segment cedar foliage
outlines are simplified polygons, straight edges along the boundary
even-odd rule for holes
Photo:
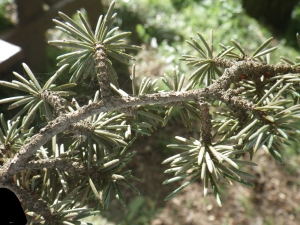
[[[122,186],[129,187],[139,195],[138,190],[131,184],[131,180],[138,180],[126,166],[133,159],[136,152],[130,150],[130,146],[140,135],[150,135],[162,126],[166,125],[175,112],[179,114],[186,127],[193,129],[192,124],[199,123],[200,133],[198,139],[176,136],[181,144],[168,144],[169,148],[178,149],[179,153],[163,161],[162,164],[170,164],[170,168],[164,172],[174,175],[165,180],[163,184],[184,180],[183,184],[167,196],[165,200],[170,199],[194,181],[202,179],[204,196],[211,187],[219,205],[222,205],[219,189],[219,182],[227,183],[238,182],[250,187],[252,175],[243,171],[243,166],[256,166],[254,162],[243,160],[242,156],[249,153],[251,161],[256,151],[267,151],[277,162],[282,163],[281,151],[292,142],[297,142],[300,126],[297,121],[300,117],[299,93],[300,71],[299,63],[282,57],[279,64],[270,64],[268,55],[277,47],[268,48],[272,38],[265,41],[252,53],[246,53],[241,45],[232,39],[232,46],[221,45],[223,51],[215,52],[212,31],[207,41],[202,33],[197,32],[197,39],[192,38],[186,42],[195,50],[193,55],[183,55],[180,59],[196,69],[187,78],[175,68],[171,77],[166,75],[160,80],[166,85],[163,91],[156,81],[146,77],[138,84],[135,78],[135,65],[132,71],[132,92],[128,93],[121,89],[118,82],[118,76],[111,61],[112,58],[129,65],[135,58],[125,50],[141,50],[138,46],[128,44],[125,39],[131,32],[120,32],[113,25],[116,17],[113,0],[105,16],[100,16],[95,31],[91,29],[85,17],[79,12],[80,23],[75,21],[60,11],[61,20],[53,20],[57,28],[69,36],[68,40],[51,41],[50,44],[67,49],[67,53],[57,57],[59,69],[45,83],[41,83],[25,63],[23,66],[26,76],[14,72],[15,79],[11,82],[0,81],[0,85],[19,90],[27,94],[0,99],[0,104],[9,103],[8,109],[20,108],[19,113],[8,119],[0,115],[0,186],[12,190],[24,204],[29,224],[84,224],[83,219],[109,207],[111,197],[115,196],[122,205],[126,205],[122,193]],[[94,97],[82,105],[76,99],[76,87],[83,78],[99,84],[99,90],[95,92]],[[37,114],[47,124],[38,131],[34,130]],[[67,72],[70,78],[68,83],[60,83],[58,77]],[[98,204],[94,209],[86,207],[91,200],[96,200]]]

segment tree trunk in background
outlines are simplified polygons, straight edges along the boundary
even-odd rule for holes
[[[276,30],[280,32],[284,32],[287,26],[287,24],[290,20],[291,18],[292,12],[294,8],[300,0],[242,0],[243,7],[247,13],[249,15],[255,18],[263,21],[270,25]]]

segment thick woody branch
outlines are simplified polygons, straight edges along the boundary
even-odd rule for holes
[[[118,110],[126,107],[133,106],[145,105],[154,104],[161,104],[165,105],[171,102],[186,101],[196,99],[203,97],[209,98],[211,95],[204,90],[200,90],[196,91],[178,92],[163,93],[159,93],[134,97],[127,96],[125,97],[116,97],[112,98],[108,101],[102,101],[94,103],[81,107],[79,110],[62,115],[51,121],[35,135],[32,137],[30,142],[22,148],[10,162],[5,164],[0,171],[0,179],[7,179],[16,173],[16,168],[24,162],[26,162],[40,147],[46,143],[55,135],[67,129],[70,125],[75,123],[88,117],[101,112],[105,112]]]

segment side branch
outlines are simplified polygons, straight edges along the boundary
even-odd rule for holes
[[[69,172],[73,174],[83,174],[87,172],[87,171],[82,164],[81,166],[80,163],[75,161],[74,160],[69,158],[64,159],[58,158],[54,158],[56,159],[44,159],[34,160],[29,162],[24,165],[20,166],[15,170],[20,171],[27,169],[41,169],[45,168],[50,169],[57,169]]]
[[[44,168],[51,169],[58,169],[62,171],[65,171],[72,174],[76,176],[89,176],[93,179],[107,178],[108,180],[111,176],[111,174],[107,174],[104,172],[99,170],[99,167],[92,167],[89,169],[83,165],[78,162],[74,161],[74,159],[68,158],[57,158],[53,159],[45,159],[33,160],[17,168],[18,172],[23,170],[30,169],[40,170]]]
[[[58,114],[59,115],[66,112],[66,102],[61,96],[54,92],[49,90],[44,90],[43,92],[39,93],[39,97],[50,104],[51,105],[52,105],[55,110]]]
[[[209,112],[209,108],[207,102],[198,101],[198,105],[199,103],[201,121],[200,126],[200,141],[203,145],[207,144],[211,144],[211,140],[212,136],[211,134],[212,126],[211,122],[212,118],[211,114]]]
[[[95,49],[95,53],[94,57],[95,65],[97,71],[97,75],[99,83],[101,95],[103,99],[105,99],[109,98],[110,94],[110,83],[108,73],[108,69],[106,64],[107,62],[107,55],[105,51],[105,46],[101,44],[96,44]]]
[[[233,63],[231,60],[220,58],[214,58],[214,64],[219,67],[227,68],[221,77],[213,84],[210,86],[215,86],[215,85],[223,87],[224,90],[227,90],[230,86],[230,84],[234,82],[236,78],[240,77],[242,74],[246,74],[254,78],[259,77],[269,71],[274,77],[278,74],[296,73],[300,73],[300,67],[293,67],[287,64],[279,64],[273,65],[265,64],[251,60],[238,61]]]

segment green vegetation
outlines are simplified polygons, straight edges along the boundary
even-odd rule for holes
[[[14,26],[13,25],[11,21],[9,20],[8,15],[7,4],[12,2],[12,0],[1,0],[0,3],[0,33],[1,33],[10,28]]]
[[[164,196],[155,193],[158,197],[176,202],[178,196],[193,185],[200,183],[202,196],[213,195],[218,205],[223,206],[222,197],[231,191],[229,185],[239,183],[248,188],[255,188],[258,195],[264,187],[256,179],[253,157],[262,151],[279,163],[283,163],[286,158],[292,160],[283,173],[296,174],[299,157],[295,157],[298,146],[300,109],[299,98],[300,69],[296,50],[283,46],[284,42],[272,37],[269,31],[244,14],[239,1],[182,1],[134,0],[118,2],[116,10],[120,13],[115,15],[115,2],[110,3],[106,15],[100,16],[95,30],[91,29],[84,13],[79,12],[75,20],[60,12],[60,20],[54,18],[55,27],[65,35],[50,41],[50,44],[64,49],[57,58],[59,68],[49,77],[40,80],[27,65],[23,64],[25,76],[14,72],[15,79],[11,82],[0,81],[0,85],[26,93],[19,96],[11,96],[0,100],[0,104],[9,103],[8,109],[21,109],[9,119],[0,114],[0,185],[13,190],[25,202],[29,224],[87,224],[82,222],[85,218],[116,207],[114,201],[119,201],[120,205],[128,207],[128,214],[121,219],[112,212],[105,215],[126,224],[148,224],[155,215],[158,205],[155,200],[146,197],[136,196],[131,203],[126,202],[128,190],[140,195],[135,182],[139,180],[129,166],[138,150],[133,152],[131,148],[140,137],[158,134],[159,129],[169,124],[190,130],[185,133],[178,130],[153,137],[161,156],[168,158],[159,163],[166,165],[164,185],[176,185]],[[116,62],[131,66],[131,87],[125,90],[120,82]],[[244,196],[238,196],[239,203],[246,211],[247,216],[254,217],[255,209]],[[185,205],[173,211],[177,214],[185,207],[191,211],[196,200],[193,195],[185,200]],[[162,64],[165,75],[156,74],[148,67]],[[136,51],[141,49],[136,42],[151,54],[137,53],[137,67],[132,65]],[[271,216],[267,216],[266,225],[274,222]],[[268,173],[268,165],[264,165],[263,172]],[[146,63],[138,70],[139,62]],[[283,199],[287,196],[282,192],[279,196]],[[126,30],[133,30],[133,37],[129,38],[131,33]],[[35,128],[40,124],[45,125],[40,129]],[[164,145],[171,149],[168,153]],[[50,50],[49,55],[57,54]],[[207,205],[211,202],[202,199]],[[296,40],[300,43],[299,34]],[[177,140],[171,139],[174,134]],[[189,40],[183,45],[185,39]]]
[[[170,64],[180,64],[180,70],[184,69],[177,57],[170,57],[176,55],[189,54],[191,50],[187,52],[186,46],[182,45],[182,42],[192,37],[196,38],[195,32],[200,32],[205,35],[213,29],[214,33],[214,43],[221,43],[225,45],[230,45],[230,40],[233,39],[237,41],[244,47],[246,52],[255,50],[258,44],[272,36],[271,32],[257,21],[247,16],[244,12],[240,1],[232,0],[227,1],[219,0],[213,1],[209,0],[205,1],[184,1],[185,7],[177,11],[172,4],[173,1],[168,0],[164,1],[148,0],[139,1],[132,0],[128,1],[120,1],[117,7],[118,13],[121,18],[127,18],[123,22],[120,20],[118,25],[122,24],[121,28],[125,30],[131,30],[134,34],[136,33],[141,43],[147,43],[151,46],[152,39],[152,47],[158,48],[159,59],[165,59],[165,63]],[[287,46],[285,39],[275,40],[272,41],[271,46],[278,46],[278,50],[272,54],[271,62],[275,61],[282,55],[287,52],[291,58],[297,56],[297,50]],[[297,18],[298,9],[296,9],[294,17]],[[157,45],[154,44],[153,38],[156,39]],[[293,34],[293,42],[295,39],[295,34]]]

